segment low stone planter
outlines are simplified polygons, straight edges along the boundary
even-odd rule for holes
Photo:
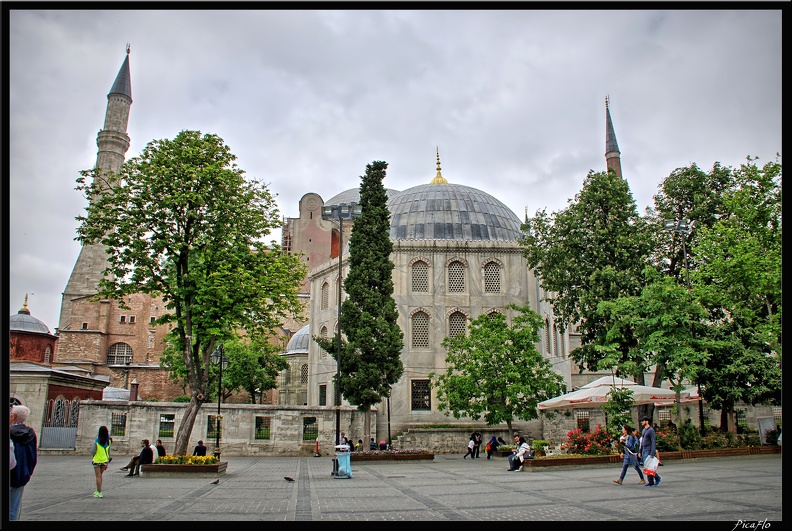
[[[228,462],[221,462],[213,464],[196,465],[178,464],[146,464],[140,466],[140,471],[141,477],[152,478],[215,478],[226,474]]]
[[[434,460],[434,453],[414,454],[362,454],[350,453],[350,463],[364,464],[393,463],[424,462]]]

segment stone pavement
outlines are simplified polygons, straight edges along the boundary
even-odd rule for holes
[[[352,478],[332,477],[332,457],[224,457],[229,469],[216,485],[208,478],[129,478],[118,468],[126,463],[126,457],[119,454],[104,476],[104,498],[94,498],[95,480],[88,456],[42,456],[22,499],[21,521],[145,522],[146,530],[165,526],[157,522],[180,521],[508,521],[613,521],[703,521],[716,522],[707,529],[774,531],[782,526],[782,454],[671,460],[661,468],[662,485],[650,488],[638,485],[636,471],[630,470],[622,487],[613,483],[620,471],[621,464],[550,468],[516,473],[507,472],[506,458],[463,460],[461,455],[436,455],[432,463],[352,464]],[[296,482],[287,482],[283,476],[291,476]],[[5,522],[10,529],[17,522]]]

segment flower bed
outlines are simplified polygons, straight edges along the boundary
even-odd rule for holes
[[[213,478],[226,474],[228,463],[223,461],[210,464],[145,464],[140,466],[140,471],[141,477],[154,478],[160,478],[164,477],[173,478]]]
[[[422,462],[434,460],[434,453],[423,450],[386,450],[378,451],[359,451],[350,453],[350,461],[360,463],[379,463],[410,462],[415,461]]]

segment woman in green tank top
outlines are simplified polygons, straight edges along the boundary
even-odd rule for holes
[[[111,459],[109,453],[112,440],[109,436],[108,428],[105,426],[100,426],[92,447],[92,463],[95,475],[96,483],[96,490],[93,495],[98,498],[102,498],[102,475],[107,468]]]

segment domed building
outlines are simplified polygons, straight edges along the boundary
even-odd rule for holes
[[[57,338],[42,321],[32,316],[28,308],[28,297],[26,294],[23,306],[16,314],[11,316],[9,322],[10,350],[10,359],[20,361],[27,361],[44,364],[52,364],[54,360]]]
[[[305,325],[291,336],[287,344],[285,352],[280,355],[289,362],[289,368],[281,372],[277,390],[278,396],[277,403],[284,405],[307,405],[307,394],[309,370],[308,363],[309,345],[311,341],[309,333],[309,326]]]
[[[388,191],[388,207],[390,211],[394,291],[393,296],[399,312],[398,323],[404,334],[404,347],[401,355],[404,368],[403,377],[393,386],[390,404],[378,406],[376,433],[388,433],[387,421],[394,432],[429,424],[470,424],[472,419],[453,419],[437,409],[436,391],[431,388],[429,374],[445,372],[447,351],[440,345],[445,336],[466,332],[469,322],[483,314],[502,312],[510,321],[514,313],[506,309],[509,304],[528,305],[544,318],[547,331],[539,347],[558,373],[570,381],[569,334],[562,335],[554,325],[551,306],[542,300],[544,295],[535,276],[528,266],[519,243],[521,221],[508,207],[487,192],[459,184],[451,183],[442,176],[438,153],[436,176],[428,182],[402,191]],[[338,323],[338,258],[310,269],[310,336],[333,337]],[[308,357],[309,371],[308,404],[321,406],[334,404],[333,376],[336,370],[335,360],[310,340]],[[357,188],[339,193],[324,204],[331,205],[357,202],[359,197]],[[344,243],[348,242],[347,223],[344,223]],[[346,263],[342,263],[343,273],[346,277]]]

